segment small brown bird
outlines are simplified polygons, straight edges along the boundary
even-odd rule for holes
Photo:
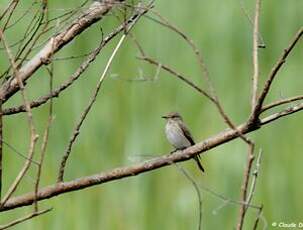
[[[181,150],[186,148],[195,144],[195,143],[191,134],[189,130],[186,126],[180,114],[176,112],[171,112],[161,118],[165,118],[167,121],[165,128],[165,130],[166,136],[168,140],[176,149],[177,150]],[[200,156],[196,155],[194,158],[199,168],[204,173],[204,169],[200,161]]]

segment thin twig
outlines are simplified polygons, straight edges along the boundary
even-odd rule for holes
[[[11,4],[9,4],[8,8],[5,10],[4,11],[2,15],[0,17],[0,22],[5,15],[7,13],[9,14],[7,18],[6,22],[5,22],[2,30],[5,31],[9,22],[12,17],[12,16],[16,9],[17,5],[19,2],[19,0],[14,0],[16,1],[12,1]],[[1,37],[0,40],[1,42]]]
[[[48,30],[48,16],[48,1],[43,1],[42,4],[42,9],[41,15],[38,21],[37,20],[37,25],[35,29],[33,30],[32,34],[23,45],[18,52],[18,53],[15,58],[19,60],[23,52],[26,51],[25,53],[19,62],[18,66],[19,65],[20,67],[30,54],[32,52],[33,48],[43,34],[45,34]],[[40,33],[39,31],[41,26],[42,26],[41,31]]]
[[[236,127],[226,113],[223,108],[217,95],[214,87],[210,79],[209,72],[207,67],[204,61],[204,59],[200,51],[191,38],[190,38],[184,33],[155,10],[150,11],[157,16],[160,20],[158,20],[149,16],[145,16],[152,20],[166,27],[174,32],[183,38],[186,43],[190,46],[192,50],[195,55],[201,71],[207,83],[208,88],[210,92],[211,93],[209,93],[204,90],[202,91],[204,91],[203,95],[207,97],[211,102],[213,102],[224,121],[230,128],[235,129]],[[245,143],[250,144],[251,140],[247,137],[240,133],[239,134],[240,137]],[[138,42],[134,42],[138,46],[142,56],[143,56],[143,61],[145,56],[145,55],[142,48]]]
[[[180,170],[183,175],[190,181],[194,188],[196,192],[198,198],[199,210],[199,217],[198,226],[198,230],[201,230],[202,228],[202,196],[201,191],[198,184],[196,182],[192,176],[188,173],[186,169],[184,169],[181,165],[175,164],[178,169],[179,170]]]
[[[239,206],[243,204],[245,204],[245,202],[238,200],[234,200],[227,197],[223,195],[218,193],[211,189],[207,187],[203,186],[200,185],[200,186],[202,190],[207,192],[219,199],[223,201],[227,205],[228,204],[239,205]],[[260,208],[261,207],[253,204],[249,204],[248,206],[253,209],[259,210]],[[226,206],[225,205],[223,206],[222,207]],[[218,209],[215,210],[218,211]]]
[[[37,100],[31,102],[30,104],[31,108],[35,108],[40,106],[46,103],[50,98],[54,98],[59,97],[60,93],[65,90],[75,82],[90,65],[96,58],[104,47],[114,38],[122,31],[124,30],[125,26],[129,26],[134,20],[138,20],[136,19],[142,15],[137,13],[133,15],[125,22],[124,22],[119,26],[116,29],[103,39],[100,43],[94,50],[90,52],[89,56],[85,59],[76,71],[63,83],[56,89],[50,93],[37,99]],[[3,115],[9,115],[27,111],[25,110],[25,105],[20,105],[20,106],[3,109]]]
[[[6,146],[19,156],[24,159],[27,160],[31,161],[32,163],[38,165],[38,162],[33,159],[29,159],[26,155],[17,150],[15,147],[4,140],[2,139],[3,146],[4,145]]]
[[[5,225],[1,225],[0,228],[0,230],[2,230],[7,229],[16,225],[24,222],[33,218],[44,214],[47,213],[53,209],[51,208],[47,209],[37,212],[34,212],[26,216],[19,219],[13,221]]]
[[[191,81],[190,81],[188,77],[186,77],[180,73],[179,73],[167,65],[161,63],[157,61],[156,60],[146,56],[139,57],[140,60],[143,60],[148,62],[166,71],[174,76],[178,78],[197,91],[209,99],[210,101],[215,102],[214,98],[207,92],[201,88]]]
[[[252,166],[254,159],[254,144],[250,144],[249,146],[248,144],[248,150],[247,165],[245,168],[244,173],[244,177],[243,182],[241,188],[241,199],[239,199],[243,202],[241,206],[240,205],[239,216],[239,220],[237,226],[237,230],[241,230],[243,227],[244,222],[247,209],[246,202],[247,204],[247,196],[248,188]]]
[[[60,165],[57,182],[59,182],[58,183],[63,181],[64,172],[65,170],[65,166],[72,149],[72,147],[76,140],[78,135],[80,134],[80,129],[83,123],[94,103],[96,99],[102,84],[114,58],[117,52],[120,47],[126,36],[124,33],[120,39],[117,45],[109,59],[103,72],[99,80],[95,90],[87,106],[81,115],[80,119],[76,126],[70,139],[67,147],[63,155]]]
[[[259,69],[258,50],[259,20],[261,0],[256,0],[255,13],[254,21],[253,26],[253,47],[252,51],[253,61],[253,69],[252,86],[251,109],[252,113],[256,105],[257,98],[258,94]],[[237,230],[242,230],[244,224],[245,216],[247,211],[247,207],[245,204],[247,201],[248,186],[249,184],[252,166],[254,159],[254,150],[255,144],[251,141],[247,142],[248,146],[248,150],[247,163],[246,167],[244,171],[244,177],[243,182],[241,188],[241,201],[245,203],[240,206],[239,214],[239,218],[237,226]],[[256,123],[256,119],[252,124]]]
[[[223,118],[225,122],[230,128],[235,129],[236,129],[236,127],[231,121],[226,114],[218,101],[216,97],[214,97],[191,81],[190,81],[188,77],[186,77],[172,69],[172,68],[159,62],[154,59],[151,58],[144,55],[138,58],[145,61],[146,61],[158,67],[159,68],[161,68],[171,74],[184,82],[200,93],[206,97],[212,102],[213,102]],[[240,133],[239,134],[240,138],[246,142],[247,143],[251,143],[251,140],[243,135],[243,134],[238,131],[240,130],[235,130]],[[144,51],[143,53],[140,54],[144,54]]]
[[[253,28],[253,73],[252,92],[251,107],[252,111],[253,111],[256,105],[257,98],[258,94],[258,88],[259,74],[259,70],[258,51],[258,45],[259,25],[259,20],[260,10],[261,0],[256,0],[255,14]]]
[[[249,22],[253,29],[253,27],[254,23],[252,19],[246,9],[244,5],[244,1],[242,0],[240,1],[241,9],[242,10],[244,14],[247,18]],[[265,43],[261,33],[260,34],[260,30],[258,34],[259,39],[258,48],[266,48],[266,44]]]
[[[263,209],[263,205],[261,205],[261,209],[260,207],[258,214],[257,212],[257,217],[254,224],[253,229],[253,230],[257,230],[258,225],[260,218],[262,214]],[[263,229],[268,229],[266,227]]]
[[[298,31],[294,37],[289,44],[287,48],[284,49],[282,54],[272,69],[262,90],[260,96],[259,96],[255,107],[250,118],[251,122],[259,118],[258,117],[261,111],[263,103],[270,89],[271,85],[277,74],[280,69],[286,61],[287,58],[295,46],[303,35],[303,27],[298,30]]]
[[[300,104],[293,106],[281,111],[270,115],[265,118],[264,118],[260,121],[260,125],[262,125],[267,124],[276,120],[282,117],[287,116],[289,115],[297,112],[303,110],[303,103],[300,103]]]
[[[7,6],[5,10],[3,10],[2,14],[0,16],[0,22],[4,16],[5,16],[7,12],[9,12],[10,9],[14,7],[14,5],[15,5],[19,2],[17,1],[11,1],[11,3]]]
[[[18,17],[20,18],[18,18],[12,23],[6,26],[6,27],[5,31],[9,30],[9,29],[14,27],[14,24],[15,26],[18,22],[22,21],[23,18],[27,15],[33,11],[33,7],[36,3],[37,5],[37,2],[33,2],[27,9],[25,9],[21,16]],[[19,9],[15,9],[16,11]],[[15,1],[14,1],[12,2],[17,2]],[[1,21],[1,16],[0,19]],[[11,49],[11,46],[10,47]]]
[[[250,190],[247,196],[246,203],[247,204],[246,209],[251,202],[255,192],[257,181],[257,180],[259,173],[261,163],[262,151],[261,149],[257,157],[256,166],[255,164],[255,169],[252,174],[252,180],[250,188]]]
[[[89,9],[84,12],[76,19],[65,29],[61,31],[61,32],[50,38],[46,45],[29,61],[20,68],[20,78],[23,83],[29,78],[33,76],[33,73],[43,65],[48,63],[48,60],[52,57],[50,56],[57,52],[70,42],[82,32],[88,28],[93,24],[99,20],[111,10],[114,5],[112,4],[117,0],[108,0],[104,3],[94,1]],[[20,89],[18,83],[15,79],[11,79],[1,86],[0,91],[4,98],[4,102],[13,95]]]
[[[76,140],[76,139],[80,132],[80,129],[83,123],[94,103],[96,99],[102,84],[108,72],[114,58],[117,52],[120,48],[127,35],[128,34],[123,34],[115,48],[112,53],[108,61],[102,74],[99,79],[98,84],[97,84],[94,92],[87,106],[81,115],[80,119],[76,126],[75,127],[72,135],[70,139],[67,147],[63,155],[60,165],[57,182],[62,182],[64,174],[65,168],[66,163],[71,152],[72,147]],[[138,17],[124,30],[128,31],[133,27],[140,17]],[[141,15],[143,15],[146,11],[147,13],[147,9],[143,10],[141,10]]]
[[[213,98],[217,98],[215,90],[213,85],[210,79],[209,72],[204,60],[200,51],[192,39],[170,22],[163,16],[158,12],[155,10],[150,11],[157,16],[161,21],[155,19],[151,17],[149,17],[149,18],[173,31],[184,39],[186,43],[190,46],[192,50],[195,55],[201,71],[202,72],[207,84],[210,91],[210,96],[211,94]]]
[[[48,141],[49,133],[51,124],[53,120],[53,102],[51,98],[49,105],[49,112],[48,119],[43,137],[43,141],[41,147],[41,153],[38,167],[36,180],[35,187],[35,192],[34,211],[37,212],[38,212],[38,204],[37,200],[38,192],[42,170],[42,166],[44,161],[46,149]],[[52,63],[50,70],[48,70],[48,71],[50,78],[49,82],[50,86],[50,92],[52,92],[53,86],[53,65]]]
[[[300,95],[296,96],[280,100],[277,101],[269,104],[263,107],[262,108],[261,113],[262,113],[268,110],[278,106],[281,105],[296,101],[301,100],[303,99],[303,95]]]
[[[17,188],[23,177],[24,177],[28,170],[32,162],[31,159],[33,158],[35,146],[38,136],[36,133],[35,126],[34,128],[33,118],[30,106],[24,89],[24,85],[19,75],[19,71],[14,59],[14,58],[10,50],[7,45],[2,29],[0,27],[0,36],[4,46],[10,62],[13,68],[15,80],[16,78],[21,91],[22,99],[27,113],[28,123],[30,131],[30,141],[28,153],[28,157],[26,157],[30,160],[26,160],[23,166],[19,172],[19,173],[10,187],[2,200],[1,199],[0,207],[2,207],[5,203],[11,196]]]

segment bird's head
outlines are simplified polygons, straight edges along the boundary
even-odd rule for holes
[[[171,112],[163,116],[162,117],[162,118],[167,119],[178,120],[182,120],[182,116],[177,112]]]

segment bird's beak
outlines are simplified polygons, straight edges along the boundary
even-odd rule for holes
[[[161,117],[161,118],[168,119],[168,116],[164,116],[166,115],[162,116]]]

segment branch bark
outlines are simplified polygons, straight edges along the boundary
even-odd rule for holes
[[[117,1],[115,0],[108,0],[101,3],[96,1],[84,12],[75,20],[66,29],[49,39],[47,43],[34,57],[23,66],[19,70],[19,76],[23,83],[24,82],[31,77],[32,77],[36,70],[40,68],[42,65],[47,64],[52,56],[67,44],[73,40],[78,35],[88,28],[93,24],[98,21],[110,11],[113,6]],[[10,78],[1,86],[0,90],[0,94],[3,98],[3,103],[4,103],[19,90],[19,85],[16,79]]]
[[[128,19],[128,20],[124,22],[104,38],[100,43],[87,57],[82,63],[76,71],[62,84],[56,89],[54,90],[50,93],[44,96],[42,96],[36,100],[31,102],[30,103],[31,108],[35,108],[40,106],[44,104],[52,98],[56,98],[65,90],[69,87],[82,76],[83,72],[87,70],[87,69],[100,53],[103,48],[114,38],[120,33],[134,21],[135,21],[140,17],[147,12],[138,12],[134,14]],[[3,109],[3,115],[10,115],[19,113],[24,112],[26,111],[24,105],[19,105],[19,106],[8,108]]]
[[[209,150],[239,137],[239,132],[244,134],[252,132],[273,121],[284,116],[303,110],[303,103],[290,109],[279,112],[280,113],[273,114],[261,120],[260,126],[252,126],[247,123],[238,126],[236,130],[232,129],[228,129],[220,133],[182,151],[178,151],[172,154],[168,154],[163,156],[157,157],[148,161],[129,166],[117,168],[105,172],[80,178],[67,182],[59,183],[42,188],[38,191],[37,198],[38,201],[48,199],[62,194],[87,188],[93,186],[121,179],[127,177],[134,176],[163,167],[168,166],[176,162],[180,162],[188,160],[198,154],[202,154]],[[24,206],[31,205],[35,199],[35,192],[31,192],[26,194],[15,197],[9,199],[4,206],[0,208],[0,212],[9,210]]]

